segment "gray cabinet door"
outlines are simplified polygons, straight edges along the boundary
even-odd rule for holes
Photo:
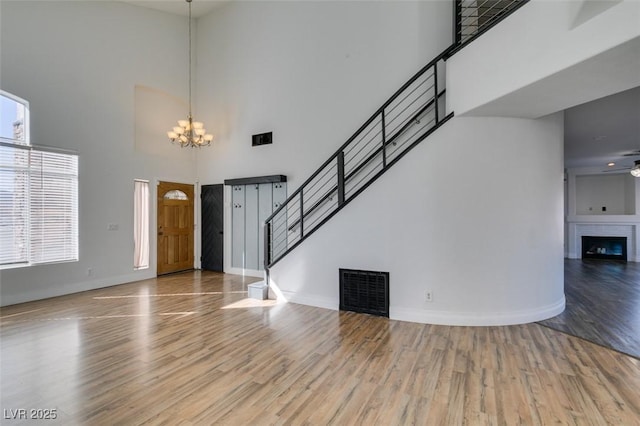
[[[258,258],[258,235],[259,231],[258,212],[258,184],[245,185],[245,269],[257,270],[259,269]]]
[[[265,183],[261,184],[235,185],[232,187],[232,267],[237,268],[255,270],[264,270],[264,222],[286,199],[286,183]]]
[[[245,236],[245,186],[241,185],[232,186],[232,266],[236,268],[245,268],[244,256]]]
[[[286,200],[287,196],[286,183],[273,183],[273,209],[274,211]]]

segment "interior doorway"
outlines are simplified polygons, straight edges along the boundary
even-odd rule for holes
[[[161,275],[176,272],[194,269],[194,185],[160,181],[158,185],[157,198],[157,275]]]

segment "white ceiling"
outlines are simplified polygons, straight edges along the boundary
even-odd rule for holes
[[[635,160],[640,160],[640,154],[633,156],[624,156],[632,152],[640,152],[640,87],[628,90],[577,106],[565,110],[565,165],[570,168],[575,167],[600,167],[604,170],[609,170],[633,166]],[[609,162],[617,163],[612,168],[606,167]]]

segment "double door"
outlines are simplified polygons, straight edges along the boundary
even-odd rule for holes
[[[272,183],[254,183],[243,185],[232,185],[232,256],[231,263],[233,268],[237,268],[257,271],[264,269],[264,222],[286,199],[286,182],[274,182]]]

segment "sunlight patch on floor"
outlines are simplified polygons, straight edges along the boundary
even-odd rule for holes
[[[222,292],[199,292],[183,293],[161,294],[145,294],[113,296],[97,296],[92,298],[95,300],[113,299],[130,298],[136,298],[159,297],[170,297],[193,296],[215,295],[230,294],[240,294],[247,293],[247,291],[226,291]]]
[[[279,302],[276,300],[266,299],[268,300],[263,300],[250,298],[246,298],[232,303],[222,307],[221,309],[233,309],[244,308],[265,307],[269,307],[276,306]]]

